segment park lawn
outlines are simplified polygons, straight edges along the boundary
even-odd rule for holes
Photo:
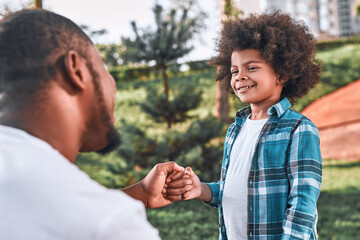
[[[360,239],[360,162],[340,160],[325,160],[323,166],[323,181],[321,193],[318,203],[319,219],[318,228],[319,239],[324,240],[355,240]]]
[[[360,227],[360,162],[341,160],[323,160],[323,181],[321,193],[318,203],[319,218],[318,228],[319,239],[324,240],[354,240],[359,239]],[[177,202],[176,204],[159,209],[151,209],[147,210],[149,221],[160,231],[160,235],[163,240],[181,240],[185,239],[198,240],[213,240],[218,239],[218,216],[217,209],[214,209],[196,200]]]

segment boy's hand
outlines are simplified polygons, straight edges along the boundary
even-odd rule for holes
[[[167,182],[165,190],[165,194],[167,199],[174,201],[185,200],[189,200],[194,198],[198,198],[201,194],[201,184],[199,179],[197,176],[190,167],[186,167],[186,174],[181,178],[179,178],[180,174],[178,173],[170,174],[166,181]]]

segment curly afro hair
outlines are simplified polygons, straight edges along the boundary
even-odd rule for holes
[[[264,13],[259,15],[253,14],[246,18],[242,18],[228,21],[224,23],[222,31],[217,43],[217,49],[218,55],[209,60],[209,64],[218,67],[216,75],[216,80],[223,80],[227,81],[227,89],[231,90],[230,82],[231,78],[230,68],[231,66],[231,54],[235,51],[239,51],[247,49],[256,49],[260,51],[262,56],[266,62],[270,63],[281,79],[287,79],[281,94],[281,99],[287,97],[293,104],[297,98],[299,98],[303,96],[320,81],[321,63],[315,59],[316,40],[304,23],[295,20],[289,15],[276,11],[271,13]]]

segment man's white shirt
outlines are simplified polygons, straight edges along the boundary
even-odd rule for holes
[[[0,125],[0,239],[35,239],[39,240],[60,239],[74,240],[91,239],[160,239],[158,232],[146,219],[146,214],[143,204],[139,201],[133,199],[121,191],[107,189],[91,179],[75,165],[71,163],[47,143],[23,131],[18,129]]]

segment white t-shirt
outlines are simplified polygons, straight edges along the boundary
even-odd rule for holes
[[[247,239],[247,196],[248,198],[247,182],[256,143],[259,135],[267,119],[255,120],[251,120],[248,116],[240,132],[236,138],[231,150],[229,166],[227,171],[224,188],[222,202],[224,221],[226,228],[227,236],[229,240],[239,239]]]
[[[47,143],[26,133],[21,130],[0,125],[0,239],[32,239],[41,240],[62,239],[66,240],[115,239],[160,239],[158,232],[147,220],[143,204],[139,201],[133,199],[121,191],[107,189],[91,179],[75,165],[71,163]]]

